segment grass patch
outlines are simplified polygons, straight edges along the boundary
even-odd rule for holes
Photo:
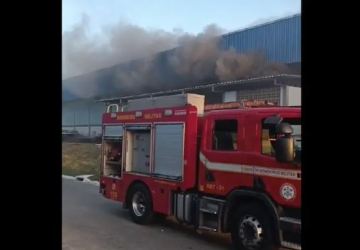
[[[95,144],[91,144],[83,143],[85,144],[67,143],[62,143],[62,174],[72,176],[89,174],[90,175],[95,175],[89,178],[92,180],[99,180],[100,162],[101,157],[100,152],[100,148]]]

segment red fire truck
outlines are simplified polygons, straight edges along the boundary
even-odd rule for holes
[[[103,131],[100,191],[106,198],[121,202],[124,208],[128,208],[133,221],[140,224],[150,223],[155,214],[174,216],[179,222],[192,225],[198,230],[207,230],[223,233],[231,233],[232,240],[236,249],[247,250],[261,250],[281,246],[292,249],[301,249],[300,237],[301,225],[301,107],[271,107],[216,109],[204,109],[204,96],[192,94],[182,94],[163,97],[129,100],[126,106],[114,104],[108,106],[107,112],[103,114]]]

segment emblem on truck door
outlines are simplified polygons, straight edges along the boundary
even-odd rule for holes
[[[295,188],[292,184],[286,183],[285,183],[281,186],[280,191],[280,195],[286,200],[291,200],[295,198],[296,194]]]

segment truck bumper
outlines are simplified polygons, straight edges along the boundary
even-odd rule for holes
[[[281,246],[284,247],[291,249],[301,250],[301,221],[302,220],[289,217],[280,217],[280,221],[281,239]]]
[[[104,197],[105,195],[105,184],[101,182],[99,188],[99,193],[101,193]]]

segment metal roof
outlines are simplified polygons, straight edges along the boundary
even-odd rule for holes
[[[264,54],[268,61],[292,64],[301,63],[301,14],[297,14],[292,16],[286,17],[222,35],[221,40],[219,45],[221,49],[226,50],[234,49],[238,53],[244,53],[259,52]],[[69,78],[63,80],[63,101],[80,98],[80,95],[75,94],[70,91],[68,86],[72,86],[77,89],[88,89],[87,85],[97,90],[96,93],[85,95],[90,98],[97,96],[106,97],[117,91],[126,95],[131,95],[139,93],[133,89],[123,87],[124,83],[115,76],[119,73],[126,73],[136,68],[137,63],[143,62],[141,60],[112,65],[111,67],[98,70],[82,75]],[[160,91],[173,88],[191,88],[188,78],[178,75],[169,62],[172,54],[177,48],[168,51],[164,51],[157,54],[154,59],[154,73],[161,76],[162,81],[152,87],[147,81],[139,82],[138,86],[143,92]],[[206,80],[217,79],[215,75],[210,75]],[[206,79],[192,79],[195,81],[202,81]]]
[[[301,61],[301,15],[297,14],[292,16],[280,19],[274,20],[270,22],[261,24],[226,34],[222,35],[221,47],[226,50],[233,49],[239,53],[260,52],[264,54],[269,61],[272,61],[284,63],[292,63]]]
[[[245,79],[229,81],[212,83],[203,85],[197,84],[193,84],[196,86],[184,88],[171,90],[154,92],[150,93],[145,93],[137,95],[132,95],[100,99],[96,100],[96,102],[102,102],[109,103],[120,102],[125,101],[131,99],[135,99],[165,95],[169,95],[173,94],[193,92],[193,91],[209,89],[215,90],[213,89],[221,87],[237,86],[252,85],[258,83],[266,84],[271,85],[285,85],[290,86],[301,87],[301,75],[278,74],[280,75],[272,75]]]

